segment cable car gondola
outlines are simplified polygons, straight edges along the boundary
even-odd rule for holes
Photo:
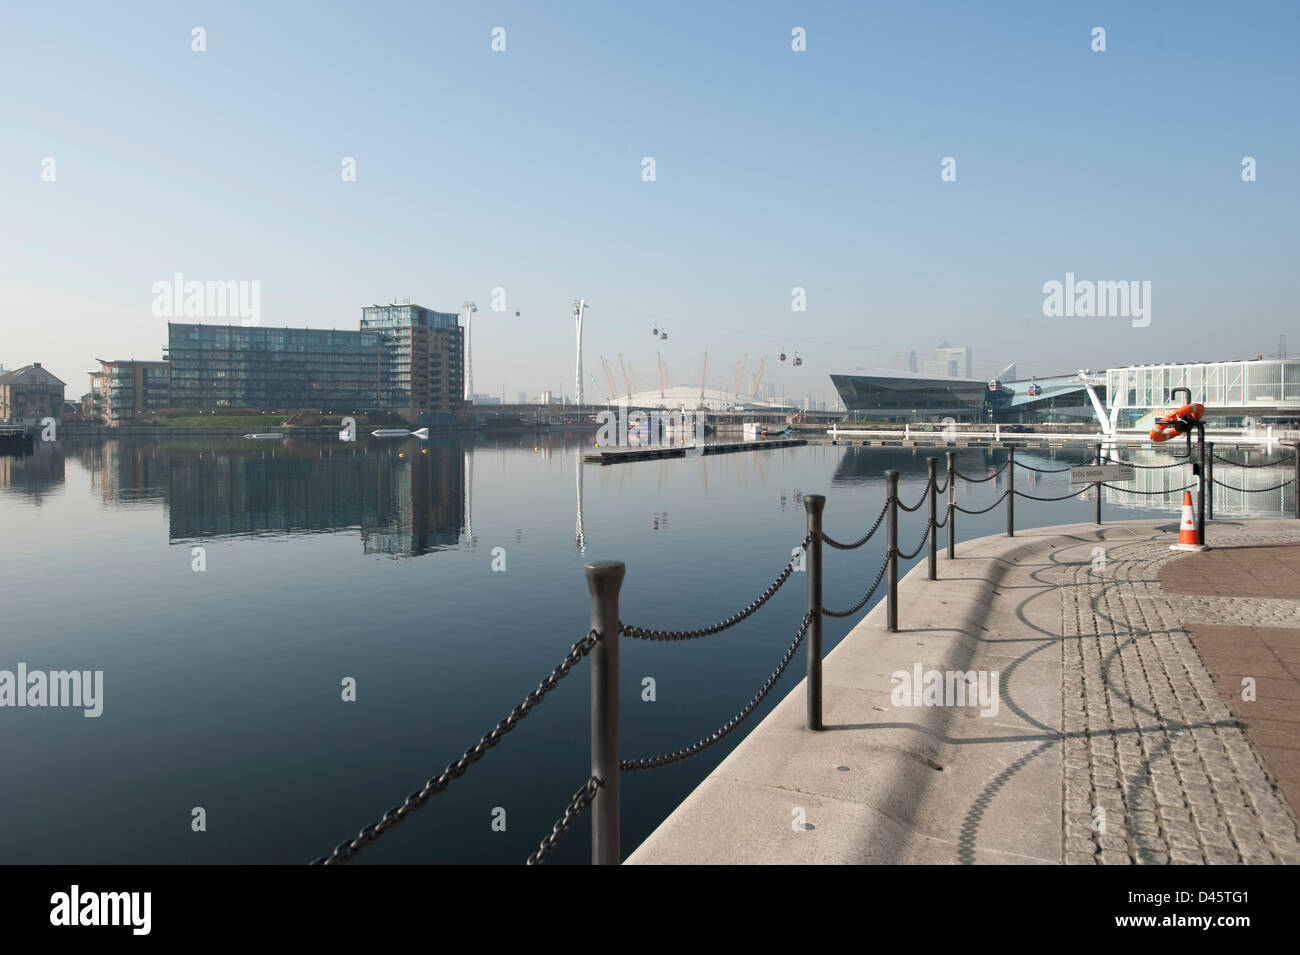
[[[778,356],[779,362],[785,362],[787,359],[786,353],[783,351],[781,351]]]
[[[801,366],[803,363],[803,359],[796,354],[792,361],[792,365],[795,367]]]

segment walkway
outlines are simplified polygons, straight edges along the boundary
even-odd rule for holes
[[[1215,521],[1207,534],[1215,551],[1190,555],[1167,550],[1177,530],[1174,521],[1075,525],[1031,530],[958,544],[958,560],[939,559],[939,582],[926,581],[924,561],[900,584],[900,633],[886,632],[882,603],[825,660],[825,732],[805,731],[802,682],[626,861],[633,863],[1022,863],[1300,862],[1296,818],[1275,783],[1294,785],[1297,748],[1296,702],[1300,593],[1278,582],[1279,566],[1296,571],[1300,520]],[[998,691],[979,708],[962,699],[935,700],[905,685],[930,670],[971,672],[997,682]],[[1255,676],[1256,702],[1227,703],[1224,696],[1241,694],[1243,676]],[[1221,587],[1186,596],[1174,590],[1214,580]],[[1226,624],[1243,636],[1215,639],[1208,627]],[[1248,560],[1242,547],[1273,555],[1274,563]],[[1208,669],[1192,639],[1208,640]],[[1224,574],[1217,564],[1233,560],[1237,574]],[[843,572],[832,555],[826,573]]]

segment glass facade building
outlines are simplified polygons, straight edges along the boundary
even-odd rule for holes
[[[456,314],[436,312],[417,305],[365,306],[359,331],[169,323],[167,356],[170,364],[170,405],[174,408],[230,408],[280,411],[301,408],[338,412],[384,409],[447,413],[461,408],[463,364],[462,333]]]
[[[1193,401],[1206,405],[1206,422],[1227,427],[1241,426],[1248,417],[1261,422],[1290,422],[1300,417],[1300,358],[1279,359],[1216,362],[1137,365],[1110,369],[1106,372],[1108,404],[1120,428],[1143,426],[1155,411],[1157,415],[1184,401],[1184,396],[1172,397],[1173,390],[1181,386],[1190,389]]]
[[[959,422],[1011,423],[1030,422],[1076,422],[1097,419],[1083,382],[1076,375],[1008,382],[946,377],[930,377],[899,372],[882,372],[870,375],[831,375],[832,383],[852,418],[877,421],[910,422],[932,421],[950,417]]]

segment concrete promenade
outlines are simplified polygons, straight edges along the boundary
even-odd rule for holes
[[[928,582],[923,560],[900,583],[899,633],[887,633],[882,601],[824,661],[824,732],[805,730],[805,685],[801,682],[629,857],[627,863],[1300,863],[1296,810],[1286,793],[1300,793],[1300,586],[1300,520],[1213,521],[1207,531],[1209,553],[1170,552],[1178,528],[1173,520],[1070,525],[1021,531],[958,544],[956,560],[939,559],[939,581]],[[894,676],[931,670],[998,673],[997,693],[983,705],[931,705]],[[826,572],[833,579],[861,561],[827,550]],[[1255,700],[1242,700],[1245,677],[1253,679]]]

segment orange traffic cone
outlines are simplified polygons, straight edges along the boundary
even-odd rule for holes
[[[1169,546],[1171,550],[1186,551],[1204,551],[1209,549],[1200,540],[1197,522],[1190,491],[1185,491],[1180,522],[1178,543]]]

